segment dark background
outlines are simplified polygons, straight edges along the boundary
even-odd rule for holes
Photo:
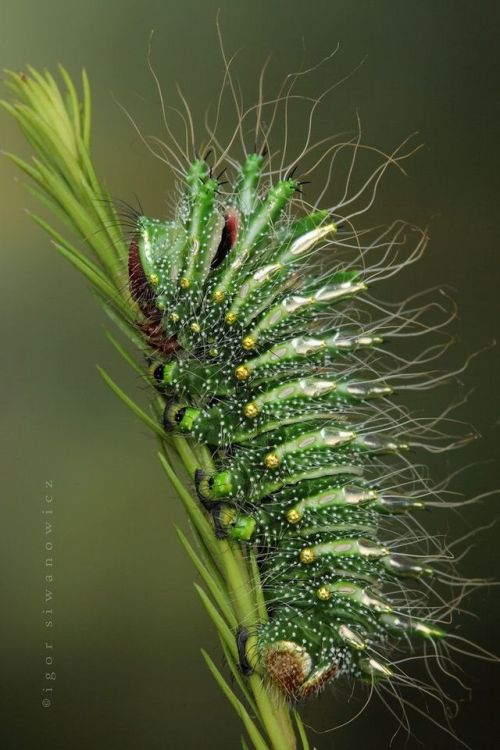
[[[6,463],[3,482],[1,561],[1,744],[4,750],[223,748],[238,748],[239,726],[201,661],[200,646],[218,655],[217,641],[192,589],[193,571],[174,534],[173,523],[186,524],[158,465],[154,441],[101,383],[93,363],[100,363],[134,394],[139,386],[104,341],[103,316],[80,278],[55,252],[22,210],[33,203],[7,160],[0,162],[2,247],[1,304],[5,379],[1,391]],[[272,50],[271,85],[301,66],[303,40],[308,62],[314,63],[341,43],[335,62],[310,74],[315,93],[350,71],[366,56],[364,65],[328,99],[321,111],[320,128],[327,132],[352,127],[355,110],[360,110],[368,142],[388,150],[414,130],[426,147],[410,161],[407,178],[391,174],[373,212],[373,224],[403,215],[416,223],[431,224],[431,248],[421,264],[395,283],[398,297],[427,286],[450,285],[459,304],[460,320],[452,327],[459,340],[446,365],[450,367],[488,345],[497,337],[499,280],[497,210],[499,191],[498,3],[442,0],[289,2],[208,0],[122,2],[90,0],[84,2],[2,0],[0,30],[1,67],[20,69],[28,63],[54,70],[59,60],[75,75],[85,65],[93,86],[95,160],[113,195],[132,201],[137,193],[146,212],[162,216],[173,184],[171,172],[145,152],[115,100],[133,113],[143,131],[161,134],[160,107],[147,66],[148,36],[154,28],[153,58],[168,101],[174,100],[174,82],[180,81],[197,118],[217,95],[223,71],[215,30],[216,9],[221,6],[224,37],[229,51],[244,48],[236,71],[247,98],[254,96],[258,71]],[[473,423],[483,437],[463,451],[436,458],[432,465],[440,476],[471,462],[478,464],[464,475],[459,487],[468,497],[498,486],[499,349],[489,348],[472,362],[463,380],[470,395],[459,416]],[[498,665],[464,658],[464,680],[473,690],[471,701],[464,693],[455,731],[474,749],[498,747]],[[54,481],[55,600],[54,605],[55,697],[51,709],[41,709],[44,671],[42,506],[46,478]],[[376,701],[358,721],[337,731],[310,737],[317,749],[365,747],[387,749],[397,723]],[[498,652],[498,596],[495,588],[468,599],[460,632]],[[360,707],[329,691],[303,711],[306,722],[322,730],[347,720]],[[493,527],[478,534],[462,568],[469,574],[491,577],[498,573],[498,532]],[[497,497],[463,515],[440,516],[436,526],[458,536],[490,522],[497,514]],[[424,747],[453,749],[459,744],[417,716],[411,722]],[[13,123],[1,115],[1,148],[27,153]],[[391,747],[422,747],[399,734]],[[441,391],[429,401],[442,407],[453,394]]]

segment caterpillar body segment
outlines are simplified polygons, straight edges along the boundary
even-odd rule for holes
[[[233,325],[238,321],[239,327],[266,310],[278,295],[287,291],[288,287],[293,284],[293,276],[297,269],[297,264],[304,259],[306,252],[319,243],[322,239],[335,232],[335,226],[332,222],[325,224],[325,214],[317,211],[292,227],[288,237],[283,244],[278,243],[278,249],[273,252],[267,252],[261,263],[255,269],[255,261],[249,265],[254,267],[248,275],[244,277],[227,310],[225,321],[226,325]],[[298,253],[298,248],[302,248],[302,253]]]
[[[188,243],[188,234],[184,226],[174,222],[161,222],[157,220],[140,217],[138,228],[138,243],[140,260],[151,294],[154,294],[156,308],[160,313],[172,306],[177,292],[177,285],[182,266],[184,253]]]
[[[199,191],[196,203],[193,207],[189,220],[188,231],[193,243],[185,254],[181,275],[180,286],[189,296],[197,296],[204,282],[221,239],[224,219],[216,207],[216,195],[218,184],[215,180],[210,179],[203,184]]]
[[[242,269],[248,267],[249,262],[255,262],[255,257],[259,250],[268,238],[270,229],[294,194],[297,184],[292,180],[279,182],[271,188],[265,197],[248,217],[244,225],[240,228],[235,245],[228,254],[226,260],[215,272],[215,277],[209,288],[214,301],[223,300],[230,295],[242,274]]]
[[[162,222],[144,217],[138,219],[139,250],[143,269],[147,279],[156,292],[157,306],[160,311],[173,310],[177,303],[179,288],[185,291],[189,289],[194,281],[195,269],[204,280],[206,264],[200,261],[200,257],[210,251],[210,223],[220,224],[220,217],[216,216],[215,197],[217,182],[209,178],[209,171],[205,162],[198,160],[193,163],[186,177],[186,192],[179,212],[185,221]],[[216,230],[216,237],[219,241],[220,230]]]
[[[285,376],[289,377],[305,375],[333,364],[338,357],[347,353],[356,352],[361,349],[376,346],[384,342],[380,336],[354,334],[346,335],[336,332],[331,335],[320,338],[300,336],[277,343],[259,355],[250,359],[246,359],[239,363],[233,372],[233,378],[237,381],[245,381],[251,379],[253,383],[265,380],[273,380]]]
[[[168,402],[164,414],[164,425],[168,431],[176,430],[184,434],[191,434],[198,439],[211,445],[222,445],[228,441],[238,444],[250,442],[263,433],[277,430],[281,427],[307,421],[322,421],[335,419],[347,403],[353,404],[390,394],[392,389],[385,387],[344,383],[326,379],[304,378],[290,381],[267,390],[261,387],[252,393],[252,400],[248,401],[244,393],[226,400],[223,405],[195,408],[174,399]],[[163,364],[153,368],[154,377],[160,386],[164,385],[165,371]],[[189,421],[182,418],[178,413],[189,408]]]
[[[285,297],[275,305],[271,306],[269,310],[246,335],[242,342],[243,348],[245,348],[245,339],[253,342],[252,348],[263,342],[273,341],[280,336],[285,336],[292,326],[298,322],[303,326],[316,315],[319,309],[352,297],[366,290],[365,282],[356,281],[358,273],[354,272],[350,274],[340,273],[334,276],[331,284],[315,289],[306,288],[302,294],[291,294]]]
[[[343,337],[336,335],[327,339],[299,337],[274,346],[260,356],[248,359],[240,358],[240,346],[235,352],[222,343],[208,341],[200,350],[206,354],[206,360],[197,359],[193,361],[181,358],[176,361],[158,364],[156,373],[152,372],[154,384],[158,387],[172,387],[178,392],[207,399],[212,395],[235,395],[250,400],[255,391],[259,393],[271,383],[287,380],[309,380],[311,375],[316,380],[331,378],[335,371],[335,363],[340,367],[343,363],[340,358],[344,355],[382,343],[382,337],[366,336]],[[390,386],[358,382],[337,382],[338,400],[350,403],[391,395],[393,391]],[[227,357],[232,355],[237,362],[228,362]]]
[[[259,500],[266,493],[283,486],[296,484],[304,478],[342,474],[355,475],[361,471],[360,461],[363,456],[397,452],[407,446],[403,443],[399,444],[394,439],[375,436],[358,437],[353,430],[323,428],[313,431],[302,431],[295,437],[282,438],[283,442],[271,448],[256,447],[237,451],[235,457],[228,462],[225,468],[211,475],[199,474],[196,486],[199,494],[206,502],[247,497],[251,500]]]
[[[261,483],[255,481],[252,473],[248,473],[242,465],[231,464],[228,469],[211,474],[202,470],[198,471],[195,477],[195,485],[200,501],[207,505],[220,500],[236,499],[240,504],[240,498],[251,492],[252,503],[258,502],[279,490],[290,485],[296,485],[303,481],[316,478],[332,477],[332,482],[340,478],[350,478],[362,476],[362,467],[346,462],[339,462],[334,465],[330,464],[286,474],[274,472],[268,473]]]
[[[369,682],[395,679],[390,660],[391,644],[410,638],[437,641],[445,636],[431,607],[422,609],[417,586],[431,583],[435,575],[433,560],[398,545],[392,525],[408,534],[415,514],[425,507],[426,488],[413,480],[405,428],[418,429],[392,399],[397,382],[390,364],[379,369],[386,332],[402,327],[399,311],[378,322],[356,312],[371,282],[368,258],[349,263],[332,213],[313,207],[299,213],[296,179],[270,180],[263,155],[249,154],[226,193],[203,160],[196,160],[188,171],[184,193],[175,220],[163,222],[141,216],[131,250],[130,289],[142,312],[169,345],[155,346],[149,373],[164,402],[163,423],[166,433],[184,435],[209,448],[214,468],[198,468],[194,477],[195,489],[213,525],[215,536],[253,547],[256,552],[269,619],[256,628],[258,670],[294,701],[314,696],[329,681],[343,676]],[[244,657],[245,638],[237,642]]]

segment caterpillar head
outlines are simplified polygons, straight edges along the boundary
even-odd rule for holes
[[[335,677],[338,671],[338,664],[327,665],[317,668],[313,668],[313,659],[306,649],[293,641],[283,640],[269,645],[265,652],[264,657],[267,673],[272,681],[287,695],[294,700],[299,701],[318,694],[328,681]]]

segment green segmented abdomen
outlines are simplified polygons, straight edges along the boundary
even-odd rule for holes
[[[181,275],[180,286],[191,296],[195,296],[203,285],[213,257],[219,244],[224,221],[216,206],[216,193],[218,185],[217,180],[209,179],[199,189],[197,198],[189,219],[188,232],[193,242],[186,249]]]
[[[338,428],[324,428],[305,432],[302,428],[295,437],[291,431],[287,435],[271,433],[268,439],[270,443],[267,447],[237,448],[235,458],[221,471],[208,478],[204,476],[197,481],[197,487],[201,497],[212,502],[221,499],[241,499],[244,495],[250,500],[260,499],[260,487],[281,486],[298,483],[303,478],[316,475],[323,476],[323,469],[337,473],[350,473],[363,454],[375,455],[382,453],[394,453],[405,448],[405,444],[382,436],[358,436],[355,431]],[[272,441],[280,438],[282,442],[273,446]]]
[[[333,508],[356,507],[378,499],[378,494],[375,490],[362,488],[350,485],[339,488],[329,488],[324,492],[301,499],[287,510],[286,517],[289,523],[298,523],[305,515],[309,515],[315,511],[321,511],[328,508]]]
[[[177,285],[182,266],[184,253],[188,242],[188,234],[184,226],[173,222],[163,223],[143,217],[139,220],[138,231],[138,243],[141,262],[147,280],[156,292],[157,305],[162,312],[173,305],[177,292]]]
[[[299,322],[303,324],[317,313],[318,309],[345,300],[367,289],[363,282],[355,282],[356,272],[351,279],[346,279],[344,274],[338,274],[341,280],[335,281],[335,276],[332,284],[313,291],[306,296],[294,295],[288,296],[269,310],[248,333],[243,341],[244,348],[246,341],[252,341],[252,347],[263,341],[268,341],[271,337],[275,339],[280,333],[285,335],[290,326]]]
[[[189,407],[187,403],[174,399],[166,405],[163,423],[169,431],[174,430],[184,434],[194,434],[196,438],[211,445],[223,445],[229,442],[241,444],[252,440],[262,434],[293,423],[333,419],[346,403],[352,404],[365,400],[383,397],[392,394],[390,387],[351,383],[324,379],[304,378],[267,390],[256,391],[252,401],[246,401],[244,396],[228,401],[222,406],[203,408]],[[164,368],[155,366],[154,370],[160,383],[164,383]]]
[[[215,272],[215,280],[213,284],[213,297],[227,297],[233,290],[232,282],[240,275],[243,267],[247,266],[251,253],[256,253],[258,247],[265,243],[271,225],[279,216],[293,195],[297,185],[293,180],[280,182],[269,190],[263,201],[259,203],[242,228],[236,243],[228,255],[226,263],[221,266],[219,270]]]
[[[336,231],[335,225],[331,223],[322,226],[325,216],[322,212],[318,212],[292,226],[288,242],[272,254],[272,262],[260,266],[249,275],[243,279],[227,311],[225,318],[226,325],[234,325],[238,319],[239,325],[247,325],[249,320],[254,318],[269,307],[275,298],[286,286],[287,280],[294,272],[296,263],[304,260],[304,255],[324,238]]]
[[[387,538],[388,523],[399,517],[405,533],[410,526],[412,513],[425,507],[424,499],[404,472],[410,461],[401,457],[410,442],[400,432],[409,421],[405,412],[389,403],[393,394],[391,366],[377,370],[384,338],[375,331],[390,329],[390,316],[378,326],[352,310],[368,285],[366,274],[336,256],[341,244],[337,223],[325,210],[297,216],[294,201],[297,182],[288,178],[273,184],[263,174],[264,157],[251,153],[237,175],[234,190],[222,196],[207,166],[197,160],[186,177],[186,194],[176,221],[164,223],[141,218],[138,227],[142,267],[156,293],[158,315],[166,337],[173,338],[177,345],[170,357],[155,356],[150,372],[164,399],[164,429],[191,436],[209,449],[215,468],[198,470],[194,478],[198,495],[214,524],[215,535],[256,547],[269,619],[258,626],[254,664],[294,700],[317,693],[327,680],[342,674],[369,680],[391,678],[392,670],[380,657],[395,638],[414,636],[434,640],[444,635],[435,621],[418,617],[414,588],[422,579],[431,580],[434,572],[425,557],[404,557],[393,533]]]
[[[347,352],[354,352],[362,348],[368,348],[382,343],[383,339],[377,336],[355,334],[348,336],[337,333],[324,338],[298,337],[276,344],[259,356],[242,361],[235,369],[233,375],[236,380],[244,381],[250,378],[254,381],[265,379],[272,380],[283,374],[291,375],[311,372],[313,366],[322,367],[333,362],[336,357]]]

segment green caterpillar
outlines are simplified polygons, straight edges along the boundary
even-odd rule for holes
[[[437,642],[445,635],[429,607],[429,619],[421,619],[412,603],[416,595],[408,580],[432,579],[434,572],[427,560],[401,555],[398,545],[385,540],[388,519],[406,518],[426,505],[415,489],[396,488],[394,461],[403,460],[409,442],[399,427],[401,414],[389,404],[394,388],[374,373],[385,339],[373,325],[363,326],[349,310],[353,300],[366,292],[370,280],[362,267],[342,260],[342,229],[329,212],[314,208],[306,213],[297,197],[299,181],[286,177],[275,182],[265,173],[265,156],[253,152],[236,171],[231,188],[223,193],[206,160],[196,159],[186,173],[184,194],[174,220],[165,222],[140,216],[129,257],[130,288],[146,319],[151,345],[159,352],[150,365],[151,378],[165,398],[164,429],[192,436],[210,449],[217,469],[212,473],[199,469],[194,479],[199,497],[213,519],[215,535],[255,546],[270,618],[257,629],[257,667],[294,701],[316,694],[328,680],[343,674],[364,680],[391,679],[393,669],[378,655],[408,636]],[[242,666],[249,670],[244,637],[238,637]]]

